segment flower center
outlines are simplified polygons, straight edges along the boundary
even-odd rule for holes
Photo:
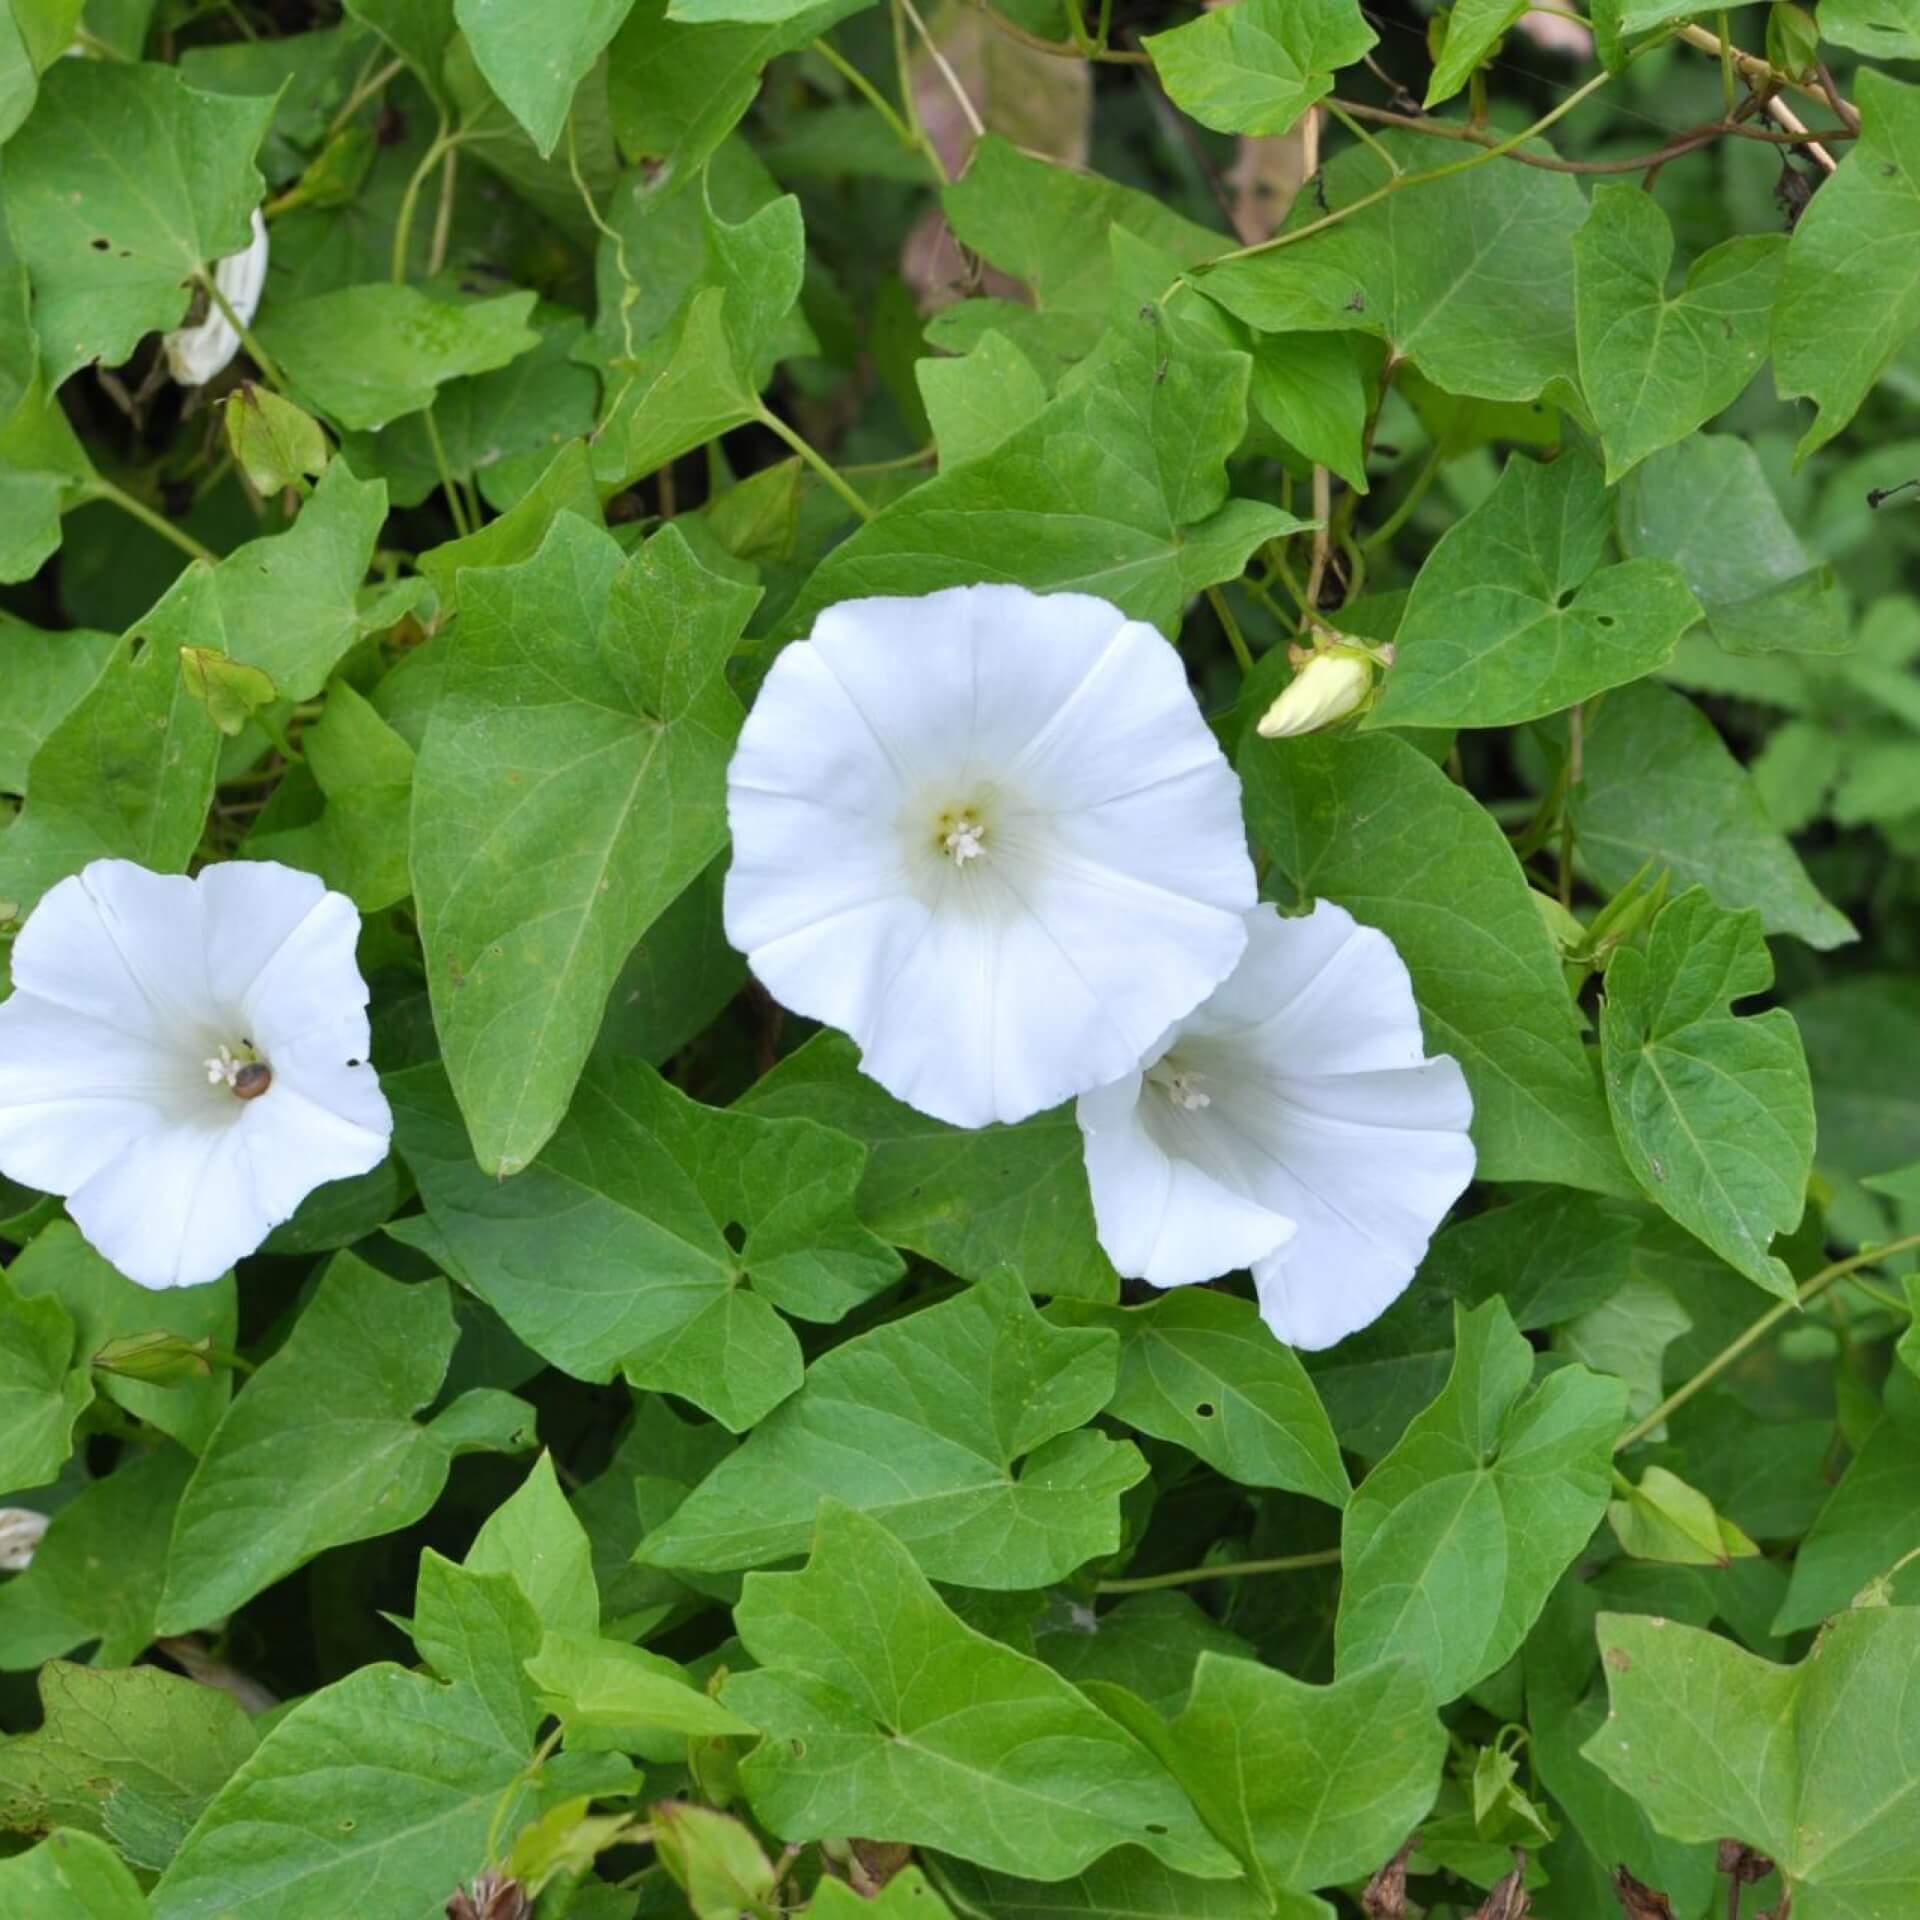
[[[984,856],[987,850],[988,829],[975,806],[942,809],[935,817],[934,837],[941,854],[962,870],[971,862]]]
[[[258,1058],[251,1042],[243,1039],[238,1053],[222,1042],[217,1055],[208,1057],[204,1062],[209,1085],[225,1085],[237,1100],[253,1100],[266,1093],[273,1082],[271,1068]]]
[[[1146,1073],[1147,1081],[1159,1088],[1173,1105],[1183,1111],[1192,1112],[1208,1108],[1212,1104],[1210,1095],[1204,1091],[1204,1077],[1198,1073],[1175,1066],[1170,1058],[1164,1058]]]

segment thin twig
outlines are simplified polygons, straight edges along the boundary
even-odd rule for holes
[[[986,129],[982,119],[949,61],[932,36],[912,0],[899,0],[899,4],[919,35],[932,61],[952,93],[976,140],[985,137]]]

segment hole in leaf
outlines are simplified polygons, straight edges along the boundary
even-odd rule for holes
[[[1575,596],[1575,589],[1569,588],[1561,591],[1554,602],[1557,610],[1564,610],[1570,606]]]
[[[1196,1417],[1204,1419],[1209,1419],[1215,1416],[1217,1409],[1213,1403],[1206,1401],[1202,1401],[1195,1406],[1194,1412]]]
[[[1144,1828],[1147,1833],[1158,1836],[1165,1836],[1169,1830],[1164,1824],[1155,1822],[1148,1822]]]
[[[804,1740],[797,1738],[792,1738],[789,1743],[791,1751],[795,1758],[804,1758],[806,1751],[806,1746]]]
[[[139,661],[147,645],[146,635],[142,634],[136,634],[131,637],[129,644],[129,661]]]
[[[728,1247],[736,1254],[743,1253],[746,1235],[743,1225],[736,1221],[728,1221],[723,1229],[723,1237]]]
[[[1597,617],[1597,624],[1603,628],[1611,628],[1617,624],[1616,618],[1612,615],[1602,614]]]
[[[96,237],[90,244],[95,251],[106,252],[110,250],[111,246],[110,240],[104,237]]]

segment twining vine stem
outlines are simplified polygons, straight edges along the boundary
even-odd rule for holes
[[[1105,1594],[1147,1592],[1217,1579],[1269,1573],[1305,1570],[1338,1564],[1342,1555],[1337,1547],[1309,1553],[1274,1558],[1218,1563],[1155,1575],[1103,1580],[1097,1583],[1096,1591]]]

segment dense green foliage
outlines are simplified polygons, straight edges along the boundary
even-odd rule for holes
[[[1,1181],[0,1920],[714,1920],[1088,1917],[1913,1920],[1920,1896],[1920,706],[1920,11],[1911,0],[1593,1],[1586,22],[1504,1],[1233,0],[1215,8],[1099,0],[0,0],[0,958],[47,889],[102,856],[172,872],[259,858],[314,872],[357,904],[393,1157],[319,1191],[232,1275],[167,1293],[124,1280],[44,1195]],[[1098,594],[1166,634],[1239,777],[1263,894],[1287,908],[1330,899],[1394,941],[1427,1033],[1471,1087],[1478,1177],[1385,1317],[1318,1354],[1275,1340],[1244,1276],[1162,1294],[1119,1278],[1098,1240],[1072,1111],[963,1132],[894,1101],[842,1036],[781,1013],[723,936],[727,763],[768,663],[835,601],[991,580]],[[160,336],[223,317],[214,278],[262,207],[271,264],[231,364],[182,386]],[[1254,725],[1316,642],[1379,669],[1366,710],[1309,736],[1262,739]]]

